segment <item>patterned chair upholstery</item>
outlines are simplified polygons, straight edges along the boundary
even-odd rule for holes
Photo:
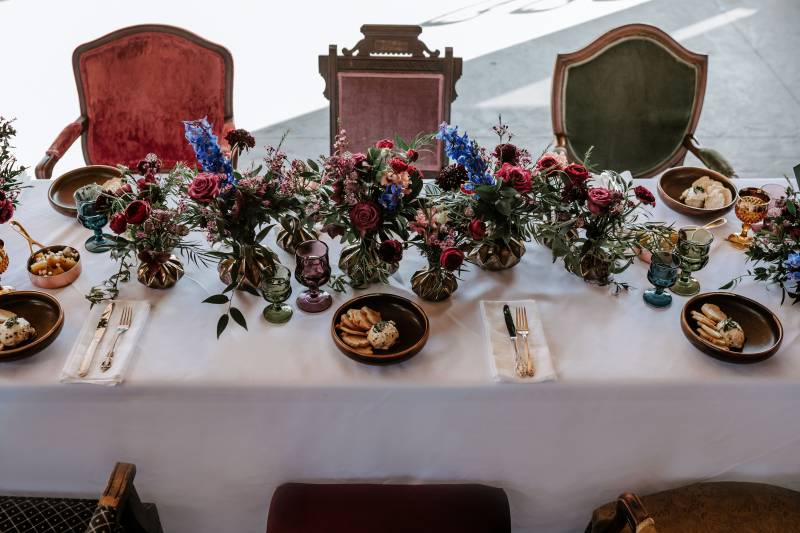
[[[214,133],[221,139],[234,127],[232,106],[233,58],[227,49],[180,28],[161,25],[141,25],[121,29],[75,48],[72,59],[82,115],[63,129],[35,169],[36,178],[49,179],[56,163],[77,138],[81,136],[84,158],[87,164],[114,166],[118,164],[133,166],[147,153],[155,151],[163,162],[165,171],[172,168],[177,161],[194,161],[194,155],[184,136],[182,121],[206,116],[214,126]]]
[[[716,483],[700,483],[676,489],[661,492],[640,498],[632,493],[623,494],[617,501],[608,503],[595,510],[585,533],[783,533],[800,530],[800,492],[766,484],[737,482],[720,482]]]
[[[118,462],[111,476],[107,487],[100,499],[84,499],[8,496],[0,496],[0,532],[5,533],[158,533],[162,531],[155,504],[144,504],[140,502],[133,485],[136,466]]]
[[[418,532],[455,533],[507,533],[511,532],[509,506],[506,494],[502,489],[473,484],[422,485],[334,484],[311,484],[290,483],[280,486],[274,493],[269,511],[267,533],[398,533]]]

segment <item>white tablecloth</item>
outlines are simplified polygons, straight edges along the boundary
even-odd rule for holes
[[[106,257],[82,251],[90,232],[50,208],[46,200],[47,182],[26,191],[16,217],[41,242],[73,245],[81,250],[84,272],[73,286],[51,291],[62,302],[66,316],[63,332],[49,348],[30,359],[0,365],[0,493],[99,493],[114,461],[136,462],[140,495],[158,503],[166,532],[263,531],[271,492],[282,482],[293,480],[472,481],[503,486],[510,496],[514,531],[580,531],[595,506],[626,490],[649,492],[704,479],[754,479],[800,488],[800,310],[780,302],[780,292],[748,280],[735,290],[763,303],[779,314],[786,332],[782,349],[774,358],[756,365],[736,366],[705,357],[684,339],[677,320],[684,299],[677,297],[669,310],[646,308],[640,292],[648,286],[645,266],[637,263],[619,278],[635,285],[631,292],[613,296],[607,288],[590,286],[551,262],[549,250],[531,243],[521,265],[502,274],[472,270],[464,274],[455,295],[441,304],[422,303],[432,322],[430,340],[422,353],[402,365],[384,368],[362,366],[339,354],[328,336],[331,311],[315,315],[297,311],[288,325],[268,325],[259,315],[266,303],[246,294],[236,298],[250,325],[249,333],[232,325],[219,341],[213,335],[219,308],[199,302],[222,287],[215,274],[187,264],[187,274],[174,289],[155,292],[133,281],[123,286],[122,298],[150,300],[154,307],[124,384],[115,388],[58,383],[59,374],[89,308],[83,294],[117,269]],[[490,376],[478,301],[536,298],[560,382],[522,386],[494,383]],[[728,225],[714,230],[716,240],[708,267],[697,274],[705,290],[714,290],[745,269],[744,257],[723,239],[740,226],[731,212]],[[12,262],[1,282],[30,290],[24,266],[28,253],[25,242],[5,224],[0,229]],[[424,261],[411,250],[389,286],[371,288],[413,297],[408,278]],[[653,219],[691,223],[658,203]],[[335,295],[335,308],[351,295]],[[330,255],[336,260],[340,246],[333,244]],[[285,265],[294,261],[280,251]]]

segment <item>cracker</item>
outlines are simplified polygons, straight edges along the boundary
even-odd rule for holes
[[[353,348],[365,348],[370,346],[370,344],[366,337],[362,336],[354,335],[347,333],[342,333],[341,338],[344,343]]]
[[[701,330],[702,329],[703,330],[710,336],[717,339],[721,339],[722,335],[715,329],[709,327],[704,324],[699,324]]]
[[[716,328],[716,324],[710,319],[704,315],[695,311],[691,311],[692,317],[700,324],[704,324],[712,328]]]
[[[380,313],[372,309],[367,306],[365,306],[360,309],[366,316],[370,323],[373,325],[381,321],[381,317]]]
[[[712,337],[700,328],[696,330],[702,339],[715,345],[724,348],[728,348],[726,343],[720,339]]]
[[[353,335],[361,336],[366,337],[368,333],[360,330],[350,328],[340,324],[336,324],[336,328],[346,333]]]
[[[352,321],[359,327],[357,328],[367,331],[371,328],[373,324],[368,320],[366,313],[360,310],[354,310]]]
[[[374,355],[374,353],[371,347],[366,347],[368,348],[353,348],[353,351],[361,355]]]
[[[356,325],[352,322],[347,314],[343,314],[340,318],[340,323],[344,326],[350,329],[356,330],[358,329]]]

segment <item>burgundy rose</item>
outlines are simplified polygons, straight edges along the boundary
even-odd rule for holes
[[[554,156],[546,155],[537,161],[536,166],[537,171],[546,175],[555,170],[559,169],[560,165],[558,160]]]
[[[382,139],[377,142],[375,146],[380,149],[385,149],[383,148],[392,149],[394,146],[394,142],[390,139]]]
[[[359,153],[352,154],[351,158],[354,164],[354,167],[360,167],[363,162],[366,161],[367,158],[365,154],[359,152]]]
[[[95,209],[99,212],[105,212],[109,210],[111,206],[111,199],[107,194],[102,193],[96,198],[95,203]]]
[[[142,200],[135,200],[129,204],[125,210],[125,216],[128,222],[132,224],[141,224],[147,219],[150,214],[151,210],[150,204]]]
[[[589,179],[590,175],[587,169],[582,165],[573,163],[564,168],[564,171],[570,179],[573,184],[578,184],[583,183]]]
[[[3,224],[9,221],[12,217],[14,213],[14,206],[12,201],[2,192],[0,192],[0,224]]]
[[[407,166],[407,170],[408,174],[412,176],[419,173],[419,171],[416,166],[410,164]]]
[[[410,162],[414,162],[418,159],[419,155],[419,154],[416,150],[412,149],[408,149],[406,152],[406,157],[409,163]]]
[[[588,202],[587,207],[592,214],[599,215],[607,212],[613,200],[613,196],[611,191],[605,188],[590,188],[588,191]]]
[[[150,153],[145,156],[145,158],[139,161],[137,165],[137,169],[141,175],[153,175],[159,172],[162,166],[162,162],[155,153]]]
[[[255,146],[255,139],[246,129],[235,129],[230,131],[226,134],[225,139],[231,147],[238,146],[239,150],[243,151],[247,151]]]
[[[645,187],[640,185],[634,188],[634,192],[636,196],[643,204],[648,205],[655,206],[656,204],[655,198],[652,192]]]
[[[508,163],[512,165],[518,165],[520,154],[518,148],[514,145],[510,143],[503,143],[498,145],[497,145],[493,153],[494,157],[501,163]]]
[[[519,193],[526,193],[530,192],[532,188],[531,175],[530,171],[518,166],[514,166],[509,163],[504,163],[500,170],[495,174],[505,182],[511,184]]]
[[[119,212],[114,214],[111,218],[109,222],[109,228],[117,234],[121,234],[126,231],[128,222],[125,213]]]
[[[381,223],[381,216],[379,206],[373,202],[357,202],[351,209],[349,213],[351,221],[354,226],[360,233],[362,237],[367,233],[376,229]]]
[[[480,219],[473,219],[470,223],[468,227],[469,232],[472,239],[477,241],[483,239],[486,235],[487,230],[486,225],[484,221]]]
[[[399,157],[394,157],[388,162],[393,171],[398,174],[407,171],[409,165]]]
[[[188,196],[199,203],[206,204],[211,202],[215,197],[219,195],[220,189],[219,190],[220,175],[208,172],[198,173],[189,186],[188,191]]]
[[[378,249],[378,255],[383,262],[390,263],[398,263],[402,258],[403,252],[402,245],[399,241],[392,239],[381,242]]]
[[[460,250],[456,248],[448,248],[441,253],[440,258],[440,263],[442,267],[449,271],[454,271],[459,269],[463,263],[464,259],[464,253]]]

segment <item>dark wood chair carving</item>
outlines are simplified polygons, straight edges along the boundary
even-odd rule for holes
[[[452,47],[445,48],[444,58],[438,50],[431,50],[418,38],[423,29],[418,26],[396,25],[364,25],[360,28],[364,36],[352,49],[342,48],[342,55],[337,55],[337,45],[330,45],[328,55],[319,56],[319,71],[326,83],[324,94],[330,102],[330,143],[333,150],[333,141],[340,128],[346,129],[352,151],[363,151],[378,140],[398,135],[407,140],[419,134],[435,132],[441,122],[450,121],[450,106],[456,97],[455,84],[462,72],[462,58],[453,57]],[[428,177],[434,177],[447,161],[441,143],[437,142],[431,151],[422,153],[417,167]]]
[[[766,484],[737,482],[722,482],[718,483],[700,483],[654,494],[640,498],[633,493],[625,493],[614,502],[610,502],[595,510],[585,533],[747,533],[756,532],[763,533],[793,531],[800,523],[800,492]]]
[[[600,169],[630,170],[634,177],[651,177],[671,167],[682,163],[688,150],[697,156],[706,166],[727,176],[734,175],[733,169],[717,151],[696,146],[694,136],[700,116],[706,87],[708,56],[690,52],[657,27],[642,24],[630,24],[609,31],[584,48],[572,53],[557,55],[551,97],[552,121],[557,148],[565,150],[571,160],[582,161],[587,150],[594,146],[590,160]]]
[[[0,496],[0,532],[74,533],[115,533],[122,531],[129,533],[163,533],[155,504],[142,503],[133,484],[136,471],[135,465],[126,463],[117,463],[109,479],[107,487],[99,499],[82,499],[14,496]]]
[[[281,486],[274,493],[268,514],[267,533],[396,533],[418,531],[427,531],[441,533],[511,533],[508,497],[502,489],[473,484],[426,485],[338,484],[315,484],[289,483]]]
[[[182,121],[208,116],[223,145],[222,137],[234,128],[232,99],[233,79],[233,57],[227,49],[180,28],[162,25],[140,25],[121,29],[77,47],[73,53],[72,61],[82,115],[60,133],[34,171],[38,179],[49,179],[56,163],[77,138],[81,137],[84,158],[87,164],[111,165],[124,164],[132,166],[149,152],[156,152],[168,170],[178,161],[194,161],[194,154],[184,138]]]

